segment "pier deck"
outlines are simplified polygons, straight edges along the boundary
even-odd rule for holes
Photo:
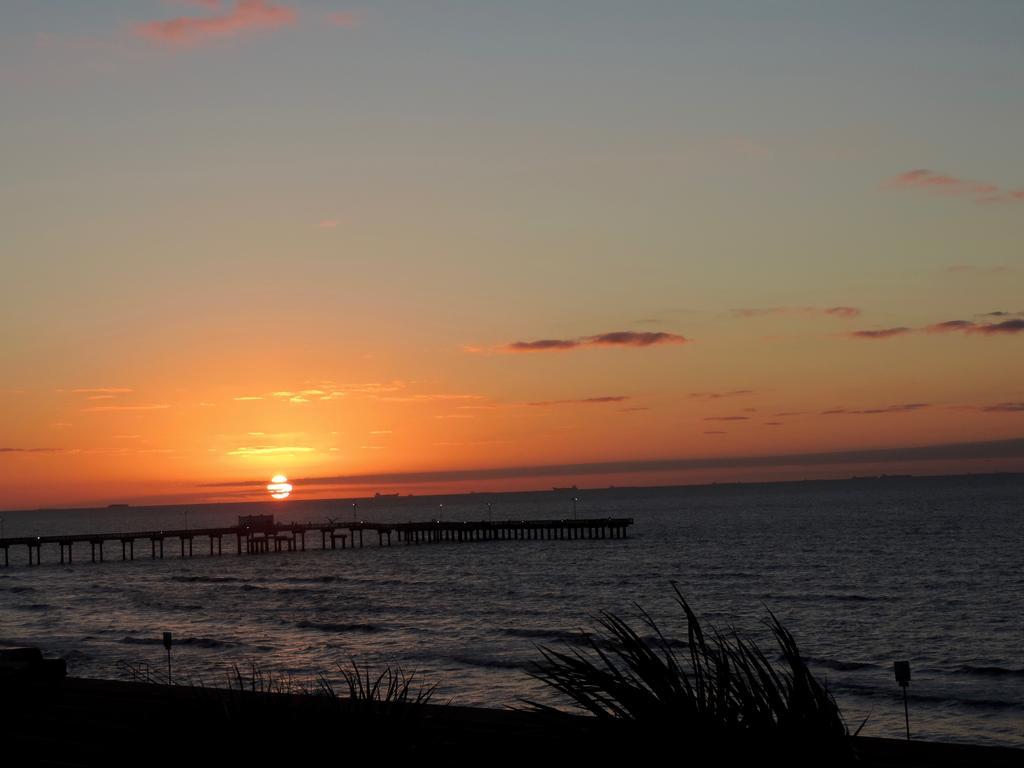
[[[165,558],[165,540],[178,541],[178,556],[182,558],[194,556],[194,539],[206,539],[210,556],[225,555],[224,538],[229,540],[228,554],[248,555],[287,551],[306,551],[306,535],[311,533],[314,543],[318,537],[321,550],[364,546],[366,532],[378,535],[378,546],[391,546],[394,541],[409,545],[446,542],[457,543],[489,541],[610,539],[627,538],[628,529],[634,522],[632,518],[587,518],[490,521],[449,521],[433,520],[413,522],[325,521],[294,523],[278,523],[270,516],[240,517],[236,526],[100,533],[92,533],[2,538],[0,542],[5,567],[10,566],[10,548],[27,547],[29,567],[41,564],[43,548],[54,549],[60,563],[73,563],[74,545],[89,545],[89,562],[102,562],[105,558],[104,545],[120,545],[121,560],[135,560],[135,542],[148,542],[150,559]]]

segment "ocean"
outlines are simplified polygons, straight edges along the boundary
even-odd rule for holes
[[[165,675],[162,632],[174,632],[174,678],[222,686],[235,664],[245,672],[253,664],[280,680],[309,685],[320,672],[334,679],[352,657],[373,670],[395,665],[438,687],[434,701],[495,707],[516,706],[525,698],[558,701],[527,674],[542,645],[561,649],[595,626],[594,616],[605,609],[636,621],[640,605],[672,636],[685,637],[685,627],[671,587],[674,582],[705,622],[771,643],[763,622],[770,608],[795,635],[812,668],[827,680],[851,727],[867,735],[903,737],[903,698],[893,676],[893,661],[907,659],[912,666],[909,706],[912,735],[921,739],[1024,747],[1024,475],[998,475],[579,491],[579,517],[624,516],[636,520],[628,539],[477,542],[379,547],[371,534],[362,549],[319,550],[320,535],[307,535],[308,551],[236,557],[233,537],[224,537],[224,556],[209,557],[205,539],[195,539],[195,558],[178,558],[177,542],[168,540],[165,560],[151,560],[148,542],[137,542],[135,560],[123,562],[116,541],[106,545],[106,562],[92,564],[86,545],[76,547],[74,565],[59,565],[56,547],[44,549],[42,567],[28,568],[25,548],[11,549],[11,568],[0,568],[0,645],[33,645],[66,659],[71,675],[126,679],[146,667]],[[278,522],[352,518],[351,501],[290,501],[277,503],[116,508],[2,513],[5,536],[234,525],[239,514],[275,514]],[[486,519],[490,502],[494,520],[572,517],[566,492],[379,498],[360,501],[355,514],[367,521]]]

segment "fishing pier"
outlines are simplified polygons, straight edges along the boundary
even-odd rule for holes
[[[29,567],[42,564],[43,547],[47,547],[61,564],[74,562],[74,546],[89,546],[89,562],[104,562],[106,545],[120,546],[120,560],[135,560],[136,542],[141,542],[141,556],[145,556],[147,541],[150,559],[164,559],[166,540],[177,541],[179,558],[194,557],[194,539],[207,540],[210,557],[224,555],[224,538],[229,540],[228,554],[243,555],[306,551],[308,533],[315,544],[318,537],[321,550],[363,546],[366,533],[377,535],[379,547],[391,546],[393,541],[409,545],[524,540],[570,540],[619,539],[627,537],[628,529],[634,522],[632,518],[607,518],[482,521],[446,521],[436,520],[390,523],[359,521],[342,522],[330,521],[295,523],[277,523],[272,515],[239,516],[237,526],[129,532],[57,535],[2,538],[0,542],[5,567],[10,566],[10,548],[27,547]]]

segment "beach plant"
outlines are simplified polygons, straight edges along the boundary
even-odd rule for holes
[[[369,704],[377,708],[404,708],[410,705],[421,705],[429,703],[437,688],[437,684],[418,684],[415,673],[406,673],[400,666],[394,669],[388,664],[381,672],[372,674],[369,667],[363,666],[353,657],[350,661],[350,668],[339,665],[338,669],[348,690],[348,700],[353,704]],[[327,676],[322,673],[319,677],[320,692],[332,698],[339,698],[339,694]]]
[[[560,693],[574,708],[608,723],[624,725],[643,732],[644,740],[681,740],[690,749],[749,754],[783,753],[787,757],[809,756],[838,758],[851,755],[849,732],[838,705],[825,684],[809,670],[790,631],[769,610],[766,624],[779,649],[776,662],[753,641],[734,631],[705,630],[676,584],[671,584],[686,621],[686,642],[670,641],[652,617],[637,605],[646,634],[615,614],[604,610],[596,618],[598,629],[561,651],[538,645],[542,660],[533,664],[530,675]],[[559,710],[551,705],[528,701],[531,708],[553,714]]]

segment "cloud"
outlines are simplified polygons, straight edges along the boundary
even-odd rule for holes
[[[292,481],[304,485],[361,485],[438,483],[458,481],[577,476],[598,476],[616,473],[633,473],[725,469],[840,466],[864,464],[882,465],[891,463],[982,460],[993,459],[1024,459],[1024,437],[1000,440],[816,452],[630,460],[567,464],[374,473],[301,478]],[[266,480],[256,480],[200,484],[200,487],[262,488]]]
[[[266,0],[236,0],[232,8],[222,13],[202,16],[185,16],[164,20],[149,21],[136,24],[133,30],[137,36],[156,43],[174,46],[187,46],[218,38],[222,38],[260,29],[271,29],[295,23],[297,12],[291,7],[271,3]],[[205,3],[211,10],[217,6]]]
[[[530,342],[520,341],[509,343],[506,348],[510,351],[515,352],[554,351],[570,350],[582,346],[581,342],[577,340],[544,339]]]
[[[140,404],[138,405],[120,405],[96,406],[82,409],[83,412],[102,412],[125,411],[150,411],[170,409],[170,404]]]
[[[830,307],[825,309],[824,312],[827,315],[844,318],[851,318],[859,316],[862,312],[859,308],[844,306],[837,306],[835,307]]]
[[[261,396],[238,396],[233,398],[233,400],[238,401],[256,401],[265,399]]]
[[[974,327],[975,323],[965,320],[951,320],[930,325],[924,328],[924,331],[928,333],[946,333],[964,330]]]
[[[1024,413],[1024,402],[1005,402],[987,406],[984,406],[979,409],[983,412],[994,413]]]
[[[1016,318],[999,322],[984,324],[978,324],[966,330],[972,334],[995,335],[1006,335],[1019,333],[1024,331],[1024,318]]]
[[[860,308],[849,306],[817,307],[806,306],[800,307],[785,306],[781,307],[759,308],[743,308],[731,310],[734,317],[751,318],[769,316],[804,315],[822,315],[843,318],[852,318],[860,316],[863,312]]]
[[[750,417],[746,416],[737,416],[716,416],[706,417],[702,420],[707,421],[726,422],[735,421],[744,421],[749,420]]]
[[[319,227],[323,229],[333,229],[337,228],[339,222],[335,219],[324,219],[319,222]]]
[[[48,453],[61,452],[63,449],[53,448],[32,448],[10,447],[0,447],[0,453]]]
[[[530,402],[526,405],[533,407],[542,407],[562,405],[589,404],[597,404],[620,403],[631,399],[631,396],[619,395],[612,396],[601,396],[577,399],[570,399],[547,401]]]
[[[716,400],[737,397],[754,394],[755,390],[746,389],[738,390],[715,392],[693,392],[689,394],[690,398],[705,400]]]
[[[621,346],[644,347],[663,344],[684,344],[688,342],[686,338],[680,335],[664,332],[642,332],[621,331],[601,334],[585,338],[584,342],[588,345],[605,346]]]
[[[359,22],[359,15],[353,11],[336,11],[325,14],[325,19],[329,25],[349,29],[355,27]]]
[[[680,335],[661,331],[651,332],[617,331],[570,339],[545,339],[533,341],[518,341],[510,343],[504,347],[505,351],[520,352],[566,351],[584,347],[645,347],[669,344],[685,344],[693,341]]]
[[[966,180],[953,176],[924,169],[917,169],[900,174],[888,180],[886,186],[892,188],[912,189],[949,196],[966,198],[981,203],[1007,202],[1024,200],[1024,195],[1021,190],[1005,190],[996,184]]]
[[[842,407],[833,408],[828,410],[822,411],[822,415],[868,415],[894,413],[902,413],[915,411],[931,407],[929,403],[906,403],[874,408],[862,409],[853,409]]]
[[[996,335],[1009,335],[1024,332],[1024,318],[1014,316],[1010,313],[1000,312],[993,312],[981,316],[986,317],[1010,317],[1010,319],[1001,320],[996,322],[980,323],[964,320],[954,320],[946,321],[927,326],[923,330],[928,333],[940,333],[963,332],[967,334]]]
[[[118,394],[132,393],[134,390],[130,388],[116,387],[95,387],[93,388],[78,388],[70,390],[72,393],[81,394],[113,395]]]
[[[997,311],[976,315],[981,318],[1007,318],[991,322],[979,322],[961,319],[949,320],[931,324],[920,328],[898,327],[874,330],[858,330],[843,334],[850,338],[867,339],[883,339],[915,333],[946,334],[961,332],[968,334],[993,335],[1012,335],[1024,331],[1024,316],[1020,313]]]
[[[849,338],[864,339],[886,339],[911,333],[912,329],[908,327],[893,327],[891,328],[872,330],[859,330],[850,332],[846,334]]]
[[[261,445],[259,446],[245,446],[236,448],[228,452],[228,455],[237,456],[257,456],[287,454],[306,453],[315,452],[314,448],[302,446],[269,446]]]

